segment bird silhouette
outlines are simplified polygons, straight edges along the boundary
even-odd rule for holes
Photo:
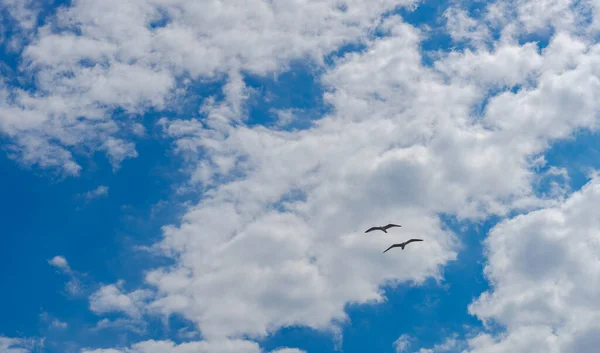
[[[408,243],[419,241],[424,241],[421,239],[411,239],[407,241],[402,243],[396,244],[391,245],[390,247],[383,252],[384,253],[391,249],[397,247],[401,247],[403,251],[405,247]]]
[[[370,228],[366,231],[364,232],[367,233],[376,230],[380,230],[386,233],[387,233],[387,229],[394,227],[401,227],[401,225],[392,224],[388,224],[388,225],[381,227],[372,227]]]

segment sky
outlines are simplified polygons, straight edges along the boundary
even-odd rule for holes
[[[596,211],[600,198],[600,99],[600,2],[593,0],[498,0],[494,1],[372,0],[193,1],[189,0],[0,0],[0,353],[333,353],[337,352],[426,353],[593,353],[600,342],[600,215]],[[371,225],[402,224],[387,232],[364,233]],[[382,253],[389,246],[412,238],[425,241]]]

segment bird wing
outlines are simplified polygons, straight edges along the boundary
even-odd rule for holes
[[[399,247],[403,245],[401,244],[394,244],[392,245],[387,249],[382,253],[384,253],[391,249],[395,247]]]
[[[367,233],[374,230],[379,230],[382,228],[378,227],[372,227],[370,228],[366,231],[364,232]]]
[[[406,245],[412,242],[423,241],[422,239],[411,239],[407,241],[404,243]]]
[[[383,227],[383,228],[387,230],[388,229],[392,227],[401,227],[401,225],[391,224],[389,224]]]

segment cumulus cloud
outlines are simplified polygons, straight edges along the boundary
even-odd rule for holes
[[[278,131],[241,125],[246,89],[239,76],[232,76],[225,88],[222,102],[211,100],[204,106],[205,120],[162,120],[165,134],[174,139],[176,148],[190,156],[201,154],[192,180],[208,187],[201,202],[190,208],[180,224],[164,227],[164,239],[155,248],[176,259],[176,265],[149,271],[145,281],[157,291],[149,306],[151,312],[180,315],[195,323],[205,338],[262,337],[281,327],[299,325],[326,330],[346,319],[344,304],[384,301],[382,286],[405,282],[421,283],[427,277],[441,278],[441,266],[456,258],[457,239],[443,228],[437,214],[448,213],[472,220],[555,205],[561,198],[537,194],[533,186],[539,177],[534,172],[546,164],[540,156],[554,140],[568,138],[575,130],[597,126],[597,85],[595,45],[578,40],[567,33],[557,34],[541,54],[530,45],[506,41],[493,48],[455,53],[440,58],[433,67],[423,66],[419,49],[423,34],[393,15],[379,25],[384,36],[368,42],[365,52],[346,54],[321,78],[328,91],[323,98],[333,107],[332,113],[315,122],[312,128],[300,131]],[[383,237],[364,237],[360,231],[370,225],[399,219],[406,234],[417,234],[426,239],[417,252],[403,253],[402,257],[379,255],[388,244]],[[489,96],[494,89],[517,85],[523,88]],[[479,115],[472,109],[487,99],[487,105]],[[481,67],[472,71],[474,61]]]
[[[161,119],[158,125],[185,159],[191,185],[202,192],[201,201],[189,207],[181,222],[163,227],[163,238],[153,249],[172,258],[175,264],[148,270],[144,288],[126,292],[123,282],[103,286],[90,297],[90,309],[98,314],[121,312],[135,320],[147,315],[178,315],[194,323],[205,340],[178,345],[168,341],[147,341],[122,349],[86,350],[95,353],[208,352],[218,350],[260,352],[259,344],[245,339],[263,337],[282,327],[298,325],[335,332],[337,323],[348,319],[343,308],[350,303],[371,303],[385,300],[384,288],[403,283],[418,285],[428,278],[443,279],[443,266],[456,258],[461,242],[440,222],[440,213],[477,221],[490,216],[543,209],[500,224],[489,236],[490,260],[486,271],[495,288],[483,296],[470,309],[481,318],[497,320],[508,328],[508,337],[481,335],[468,342],[473,352],[535,351],[557,346],[578,349],[574,344],[594,344],[593,286],[575,296],[573,304],[588,311],[577,323],[560,306],[574,286],[594,278],[593,266],[574,276],[572,270],[582,264],[570,257],[580,249],[556,245],[572,228],[562,227],[560,232],[540,233],[548,219],[573,217],[568,208],[580,195],[561,201],[568,189],[559,184],[547,195],[535,191],[546,163],[542,156],[553,141],[570,137],[577,130],[598,128],[600,46],[585,36],[595,31],[594,25],[580,26],[582,13],[568,1],[496,1],[479,20],[457,7],[445,13],[452,39],[473,44],[464,50],[439,55],[431,67],[423,65],[420,42],[428,35],[394,16],[380,16],[398,5],[396,1],[304,2],[209,2],[145,0],[105,1],[80,0],[59,11],[53,24],[45,26],[23,52],[23,70],[35,78],[37,94],[12,86],[1,87],[0,130],[13,141],[13,155],[25,163],[62,169],[69,174],[78,174],[81,168],[71,153],[75,145],[106,152],[116,169],[125,159],[137,156],[133,142],[127,140],[123,131],[140,132],[136,117],[151,109],[162,110],[174,106],[189,93],[183,79],[224,79],[223,98],[207,97],[195,118]],[[279,74],[292,60],[307,58],[322,64],[324,55],[350,41],[364,42],[366,49],[337,58],[320,78],[331,113],[317,118],[309,129],[290,131],[245,125],[248,99],[257,93],[245,84],[247,75]],[[402,234],[426,239],[413,251],[381,256],[390,239],[363,235],[368,226],[392,221],[402,223]],[[522,43],[523,35],[550,27],[556,32],[542,51],[533,43]],[[537,232],[524,243],[535,253],[528,257],[503,242],[524,233]],[[553,256],[547,266],[562,277],[558,281],[533,260]],[[596,223],[584,217],[581,226],[583,230],[595,229]],[[448,341],[432,351],[452,350],[457,343]],[[489,43],[489,34],[503,27],[498,42]],[[125,118],[111,119],[111,114],[118,110]],[[282,113],[282,125],[292,116]],[[556,176],[552,168],[541,176]],[[533,240],[544,242],[533,250]]]
[[[47,262],[49,263],[49,264],[62,270],[68,273],[72,271],[66,259],[62,256],[56,256]]]
[[[459,343],[464,352],[485,353],[546,351],[551,352],[595,352],[598,344],[598,307],[592,298],[598,296],[595,285],[600,259],[596,254],[600,242],[597,219],[592,207],[598,200],[600,187],[597,175],[593,173],[591,181],[580,190],[567,197],[555,197],[562,202],[503,221],[491,230],[485,243],[488,262],[484,270],[492,288],[470,305],[469,310],[486,324],[498,324],[506,331],[498,335],[483,333]],[[517,77],[530,78],[517,84],[521,85],[521,112],[537,106],[528,119],[513,120],[520,112],[508,107],[506,98],[520,94],[505,93],[489,103],[482,118],[504,111],[489,127],[504,129],[531,129],[525,138],[531,141],[539,140],[540,132],[552,140],[566,137],[574,131],[571,122],[593,130],[597,128],[598,108],[591,98],[580,96],[588,93],[575,93],[580,80],[588,81],[585,91],[599,89],[598,77],[594,68],[600,46],[588,36],[597,33],[597,27],[582,20],[583,12],[592,9],[592,15],[597,16],[596,5],[588,2],[577,7],[571,2],[536,2],[518,1],[511,4],[512,10],[507,6],[508,2],[499,1],[489,8],[487,20],[493,18],[508,25],[500,48],[525,34],[551,28],[555,31],[546,48],[540,51],[520,45],[531,53],[514,60],[515,74],[503,82],[508,86],[514,85]],[[441,61],[435,64],[452,79],[467,82],[478,76],[486,79],[477,83],[483,87],[498,81],[490,76],[498,75],[499,71],[478,75],[478,65],[492,60],[471,57],[474,71],[464,71],[466,78],[446,62]],[[551,184],[550,194],[558,196],[568,192],[568,188]],[[564,170],[550,168],[546,173],[568,180]],[[463,54],[452,54],[447,58],[454,60],[453,56],[473,55],[469,50]],[[539,105],[532,103],[541,98]],[[559,111],[549,111],[550,106]]]
[[[479,353],[492,352],[520,352],[545,350],[551,352],[573,352],[584,353],[596,351],[600,332],[597,323],[600,317],[600,308],[596,299],[600,294],[596,279],[600,274],[600,219],[597,215],[594,207],[600,200],[600,180],[596,177],[558,206],[540,210],[505,221],[494,227],[485,243],[489,259],[485,271],[493,288],[479,297],[470,307],[470,312],[485,322],[492,321],[506,328],[506,335],[498,338],[487,335],[479,336],[470,341],[471,351]]]
[[[3,85],[0,95],[6,98],[0,105],[0,131],[11,139],[14,158],[25,164],[60,170],[67,175],[79,175],[81,167],[72,153],[76,146],[106,152],[117,169],[124,159],[137,157],[134,143],[120,138],[128,131],[136,133],[140,129],[135,119],[149,109],[164,109],[180,100],[187,92],[186,79],[211,80],[232,72],[243,71],[258,75],[283,72],[291,61],[305,58],[322,65],[324,56],[344,44],[362,39],[380,15],[399,6],[412,4],[414,0],[397,1],[381,0],[371,2],[353,1],[341,6],[337,0],[310,2],[253,0],[249,2],[209,2],[200,4],[189,0],[165,1],[161,0],[97,1],[81,0],[61,9],[42,27],[23,50],[20,76],[34,78],[35,93],[13,85]],[[124,111],[126,119],[112,119],[110,115],[117,110]]]
[[[137,290],[127,294],[125,294],[121,291],[125,281],[119,281],[118,283],[109,285],[102,286],[99,290],[92,294],[90,298],[90,308],[94,313],[123,312],[133,318],[139,318],[142,313],[143,303],[151,296],[151,292],[144,290]]]
[[[575,129],[596,127],[597,100],[589,93],[597,89],[592,69],[597,56],[569,49],[560,35],[555,37],[544,54],[515,43],[487,50],[448,55],[431,68],[423,67],[418,46],[423,34],[393,16],[379,27],[388,35],[371,41],[364,52],[348,54],[323,76],[323,83],[330,88],[324,99],[334,107],[332,114],[319,120],[309,130],[289,132],[234,125],[242,89],[227,91],[224,101],[207,107],[207,121],[164,121],[165,132],[176,140],[177,149],[194,152],[201,150],[204,159],[199,162],[200,181],[210,185],[213,180],[234,179],[209,190],[200,204],[191,208],[180,226],[166,226],[164,240],[157,246],[177,259],[178,266],[155,270],[146,275],[147,282],[158,289],[158,297],[150,306],[163,314],[177,313],[196,323],[203,335],[220,337],[247,334],[261,336],[278,327],[298,324],[323,329],[336,320],[344,320],[343,303],[383,300],[379,287],[390,281],[421,281],[427,276],[439,276],[438,268],[454,258],[456,247],[452,235],[443,230],[435,213],[450,213],[469,219],[556,204],[556,198],[538,198],[531,184],[536,180],[534,169],[544,164],[539,158],[552,140],[568,137]],[[408,255],[401,258],[383,258],[376,255],[384,244],[377,238],[358,237],[355,232],[367,226],[364,220],[379,223],[385,210],[386,219],[403,218],[407,232],[427,237],[416,264]],[[486,98],[493,86],[527,85],[529,76],[537,77],[535,86],[491,97],[481,117],[472,116],[472,107]],[[575,54],[569,67],[554,59],[566,50]],[[237,308],[221,306],[224,291]],[[415,278],[393,269],[409,267]],[[522,53],[525,57],[521,66],[511,65]],[[468,72],[475,60],[483,69]],[[580,48],[583,42],[572,41],[570,48]],[[579,111],[574,119],[567,112],[574,108]],[[468,73],[471,77],[462,77],[458,72]]]
[[[446,20],[446,26],[448,33],[455,42],[459,42],[466,41],[478,48],[490,43],[491,37],[489,28],[483,23],[474,19],[464,10],[457,7],[451,7],[445,11],[444,16]]]

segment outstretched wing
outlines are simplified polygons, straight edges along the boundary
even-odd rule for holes
[[[401,227],[401,225],[391,224],[389,224],[383,227],[383,228],[387,230],[388,229],[394,227]]]
[[[384,253],[393,248],[397,247],[401,247],[403,245],[401,244],[394,244],[392,245],[387,249],[382,253]]]
[[[364,232],[366,233],[370,232],[374,230],[381,230],[381,228],[379,227],[372,227],[370,228],[366,231]]]
[[[424,241],[421,239],[411,239],[407,241],[404,243],[406,245],[412,242]]]

